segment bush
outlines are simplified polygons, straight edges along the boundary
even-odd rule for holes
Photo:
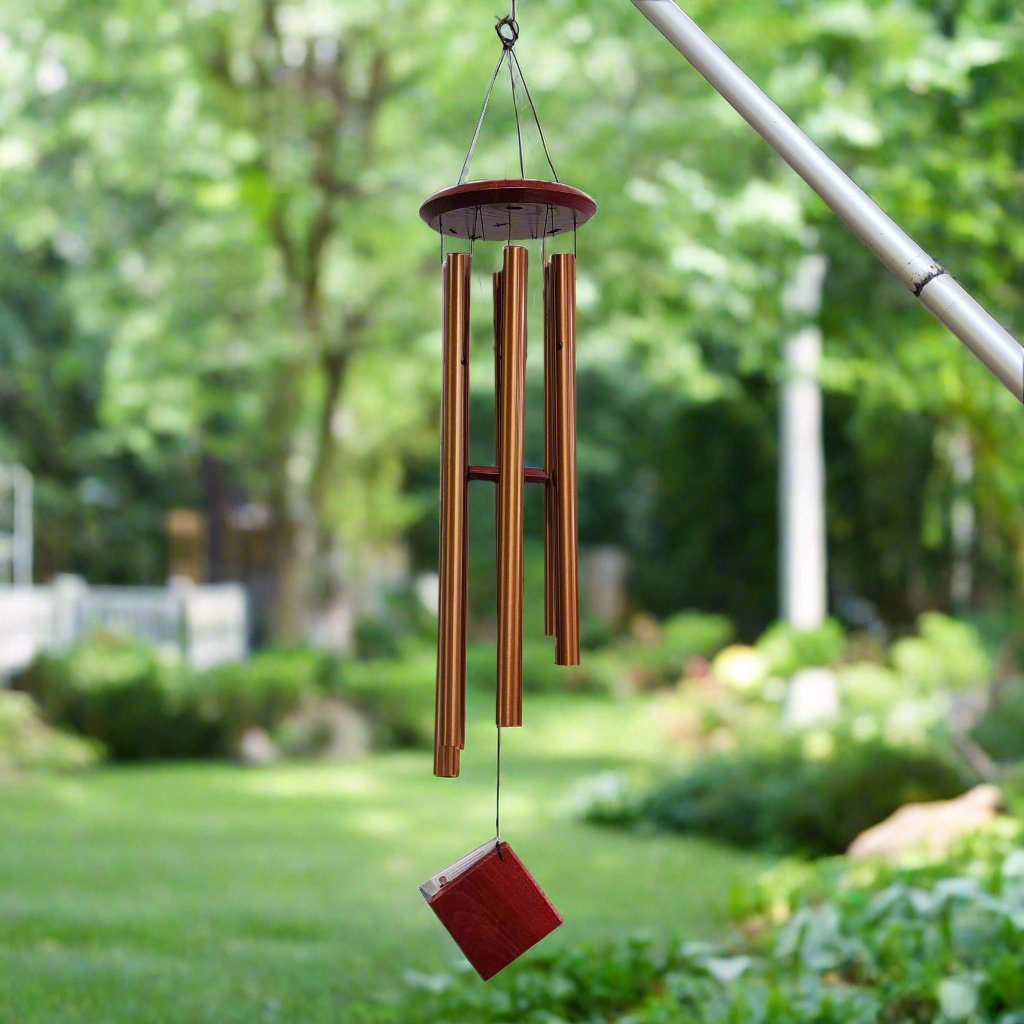
[[[428,612],[415,589],[411,587],[400,587],[386,594],[383,599],[383,606],[379,611],[362,616],[355,624],[354,635],[354,655],[362,661],[400,658],[410,642],[427,645],[432,643],[436,634],[437,621],[436,616]]]
[[[162,658],[154,648],[114,634],[97,634],[58,654],[46,654],[37,659],[17,681],[17,687],[34,696],[48,721],[101,741],[116,760],[146,760],[207,755],[217,747],[217,730],[214,724],[204,719],[197,708],[191,676],[177,664]]]
[[[1024,682],[1016,680],[997,696],[978,722],[973,731],[973,739],[996,761],[1013,762],[1024,760]]]
[[[642,794],[635,779],[628,773],[621,771],[611,771],[581,781],[573,787],[572,800],[577,814],[584,820],[596,824],[622,827],[639,823],[644,809]]]
[[[1021,1024],[1024,1005],[1024,947],[1019,940],[1020,922],[1024,917],[1024,857],[1019,828],[1004,834],[998,830],[972,841],[948,862],[908,869],[868,868],[832,861],[782,893],[764,891],[757,917],[746,922],[745,933],[723,944],[675,943],[662,947],[643,939],[565,950],[551,944],[531,953],[528,961],[483,986],[465,975],[409,973],[406,996],[396,1003],[354,1007],[349,1014],[353,1024],[543,1024],[619,1021],[638,1024]]]
[[[898,748],[878,741],[859,742],[850,736],[812,733],[770,747],[749,749],[707,757],[682,776],[661,782],[644,800],[640,816],[660,828],[680,832],[697,832],[741,846],[760,846],[815,855],[843,852],[862,831],[880,822],[905,803],[950,798],[964,791],[972,782],[966,772],[939,753]]]
[[[261,728],[269,732],[305,701],[316,696],[322,687],[330,656],[315,650],[304,648],[267,649],[242,662],[221,665],[199,676],[194,683],[194,696],[200,715],[217,733],[217,745],[223,753],[231,753],[237,740],[248,728]]]
[[[830,619],[817,629],[803,630],[781,621],[771,625],[756,643],[757,650],[765,657],[770,673],[787,678],[791,677],[803,669],[831,666],[841,658],[845,645],[845,636],[842,628],[837,621]]]
[[[523,662],[523,687],[525,693],[558,693],[570,691],[606,691],[612,688],[618,669],[604,653],[581,652],[581,664],[577,666],[559,666],[555,664],[554,638],[536,638],[524,641],[522,654]],[[467,645],[467,686],[493,692],[496,682],[496,653],[494,641],[471,643]]]
[[[0,773],[7,772],[39,770],[71,771],[91,767],[102,759],[103,749],[100,743],[75,737],[53,729],[43,721],[32,698],[23,693],[0,690]]]
[[[894,667],[900,676],[919,691],[954,690],[985,686],[989,683],[992,671],[992,663],[979,634],[972,626],[938,613],[932,612],[921,615],[917,623],[918,635],[902,639],[893,644],[890,653]]]
[[[324,684],[328,691],[363,711],[371,721],[375,747],[425,747],[432,741],[436,655],[432,649],[416,648],[401,658],[370,661],[350,661],[336,665]]]
[[[649,631],[649,635],[642,639],[635,639],[623,645],[614,653],[632,678],[635,685],[645,687],[665,685],[676,681],[683,675],[687,661],[693,658],[709,659],[732,639],[734,629],[726,617],[692,612],[684,612],[668,618]]]

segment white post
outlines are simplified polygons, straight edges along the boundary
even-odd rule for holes
[[[793,168],[880,261],[1020,400],[1024,403],[1024,349],[971,295],[870,199],[701,29],[671,0],[632,0],[635,6],[695,68],[779,154]]]
[[[780,469],[780,599],[782,617],[798,629],[816,629],[823,624],[827,611],[827,574],[824,454],[822,432],[822,397],[819,379],[822,347],[821,330],[814,320],[820,311],[827,260],[818,254],[803,259],[783,301],[788,311],[809,321],[805,326],[783,343],[783,378],[781,385],[779,445]]]
[[[87,584],[79,577],[67,574],[56,576],[51,585],[54,601],[54,624],[52,638],[52,644],[55,649],[60,650],[69,647],[79,639],[79,609],[82,601],[88,592]]]
[[[33,579],[33,476],[24,466],[14,465],[12,473],[13,495],[13,520],[12,575],[14,585],[31,586]]]
[[[973,552],[976,530],[976,517],[972,492],[975,472],[974,448],[970,432],[962,426],[949,439],[947,449],[951,470],[953,486],[953,497],[950,511],[951,523],[952,561],[950,583],[951,605],[956,612],[962,613],[969,608],[973,590]]]

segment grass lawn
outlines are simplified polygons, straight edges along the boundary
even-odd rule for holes
[[[426,752],[377,755],[339,766],[287,766],[250,770],[219,764],[107,769],[79,776],[0,781],[0,1024],[234,1024],[347,1022],[353,1004],[385,997],[400,987],[404,971],[441,969],[460,960],[456,949],[422,901],[416,886],[432,872],[493,834],[493,727],[473,729],[460,780],[434,780]],[[696,840],[618,834],[577,823],[568,809],[568,790],[579,777],[661,756],[650,703],[562,697],[529,700],[526,730],[504,732],[503,831],[567,919],[548,941],[575,944],[639,932],[704,936],[721,927],[731,885],[764,862]],[[474,721],[487,722],[487,708],[471,707]]]

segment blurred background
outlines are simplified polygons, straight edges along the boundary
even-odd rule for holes
[[[556,669],[542,628],[542,501],[527,494],[524,729],[506,735],[503,830],[567,920],[545,945],[486,988],[470,977],[415,887],[493,833],[494,533],[490,491],[471,492],[469,741],[459,781],[431,778],[438,516],[440,293],[438,238],[417,217],[425,196],[456,181],[498,52],[494,5],[477,0],[8,0],[0,14],[0,1022],[507,1021],[1024,1021],[1024,891],[1014,810],[1023,791],[1024,697],[1019,648],[1024,580],[1024,460],[1018,404],[840,227],[817,199],[627,3],[520,0],[518,52],[560,177],[595,197],[600,213],[579,234],[578,452],[583,655],[579,669]],[[1024,12],[1004,0],[691,0],[686,10],[846,169],[1018,337],[1024,330]],[[493,461],[491,275],[502,247],[478,244],[474,254],[470,461]],[[472,178],[519,176],[512,92],[500,75],[473,162]],[[540,246],[531,246],[526,461],[543,461]],[[547,176],[540,140],[527,117],[523,134],[527,175]],[[909,802],[934,802],[921,817],[863,836]]]

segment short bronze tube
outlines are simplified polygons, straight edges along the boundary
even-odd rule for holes
[[[504,250],[501,290],[501,332],[500,373],[496,399],[499,419],[496,461],[498,472],[497,501],[497,581],[498,591],[497,682],[496,723],[502,727],[522,725],[522,628],[524,572],[523,559],[524,415],[526,347],[526,299],[528,264],[526,247],[508,245]]]
[[[577,470],[576,459],[576,339],[575,256],[565,253],[553,255],[551,260],[552,328],[556,366],[554,481],[558,565],[556,615],[556,665],[578,665],[579,659]]]
[[[544,350],[544,469],[549,478],[544,495],[544,619],[546,636],[555,636],[557,624],[557,555],[556,538],[557,534],[555,493],[551,482],[554,466],[556,411],[556,371],[555,348],[553,343],[550,259],[543,266]]]
[[[471,256],[467,253],[450,253],[445,260],[443,275],[442,386],[439,560],[439,609],[435,720],[435,774],[450,777],[458,774],[458,757],[450,752],[465,745],[465,641],[468,553],[467,549],[468,493],[468,376]]]
[[[459,776],[460,766],[460,749],[456,747],[442,746],[435,745],[434,768],[434,775],[443,778],[454,778]]]

